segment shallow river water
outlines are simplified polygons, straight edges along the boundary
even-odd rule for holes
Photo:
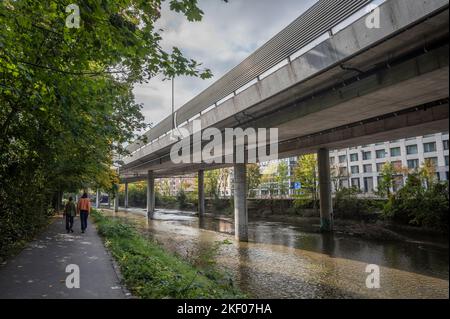
[[[219,266],[230,275],[238,286],[252,297],[259,298],[449,298],[449,286],[448,249],[432,246],[418,242],[411,243],[401,242],[380,242],[336,234],[328,235],[306,231],[303,227],[281,222],[273,222],[261,220],[249,222],[249,243],[239,243],[234,240],[232,219],[205,217],[200,219],[193,213],[169,210],[157,210],[154,220],[148,220],[143,209],[130,209],[117,213],[107,213],[120,217],[124,217],[135,222],[168,249],[190,259],[211,247],[217,242],[227,240],[232,244],[222,245],[216,258]],[[366,288],[366,267],[370,264],[380,265],[380,289],[370,289]]]

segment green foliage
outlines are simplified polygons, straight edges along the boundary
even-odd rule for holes
[[[136,207],[145,208],[147,204],[146,201],[147,187],[146,182],[136,182],[138,183],[133,183],[128,185],[128,202],[130,207]],[[123,184],[119,194],[121,203],[124,203],[124,187]],[[159,195],[158,192],[157,195]]]
[[[289,183],[288,185],[289,177],[288,166],[286,162],[280,162],[278,166],[276,180],[278,184],[279,191],[279,195],[284,196],[288,195],[289,189]]]
[[[426,186],[435,184],[436,182],[436,168],[434,163],[429,159],[425,159],[425,160],[422,166],[419,171],[419,175],[423,182]]]
[[[424,187],[424,175],[420,173],[414,173],[409,176],[406,185],[395,194],[390,197],[388,203],[385,205],[383,213],[385,217],[394,221],[405,224],[409,224],[431,228],[448,232],[449,187],[447,183],[439,183],[435,182],[428,185],[428,187]]]
[[[390,162],[388,162],[383,165],[378,185],[377,194],[382,197],[389,197],[395,185],[395,177],[394,179],[395,173],[396,173],[394,165]]]
[[[185,209],[187,206],[188,201],[187,198],[185,191],[182,189],[181,188],[177,194],[176,199],[180,209]]]
[[[260,186],[261,182],[261,174],[259,165],[255,164],[248,164],[247,167],[247,175],[248,193],[248,197],[252,198],[256,196],[255,189],[256,189]]]
[[[162,30],[155,29],[155,24],[161,16],[161,0],[109,0],[99,1],[81,0],[76,2],[79,7],[81,23],[80,28],[67,28],[65,23],[68,16],[66,12],[67,1],[5,0],[0,2],[0,75],[0,230],[0,248],[2,253],[10,249],[14,243],[32,236],[45,221],[52,201],[56,209],[63,191],[72,192],[91,187],[110,191],[117,182],[116,173],[110,169],[113,164],[113,154],[125,154],[123,144],[138,137],[136,133],[148,127],[141,112],[142,106],[134,102],[133,85],[147,81],[159,74],[169,78],[180,75],[210,77],[211,72],[192,59],[184,57],[180,49],[174,48],[168,53],[160,46]],[[172,9],[182,13],[190,20],[201,20],[202,14],[195,0],[170,0]]]
[[[319,197],[318,192],[318,178],[317,155],[313,154],[299,156],[297,166],[294,171],[294,174],[296,181],[302,183],[302,189],[300,193],[295,195],[295,205],[301,206],[308,202],[312,202],[314,209],[317,209],[317,202]]]
[[[226,245],[230,245],[233,243],[227,239],[223,241],[216,241],[211,245],[206,245],[197,253],[190,255],[188,251],[188,259],[191,264],[200,269],[205,276],[210,279],[224,283],[230,283],[230,287],[232,287],[232,280],[230,276],[222,271],[218,270],[217,258],[222,247]]]
[[[358,198],[358,194],[360,194],[360,190],[356,188],[343,188],[336,192],[334,202],[334,214],[335,218],[347,219],[364,220],[368,219],[374,213],[381,209],[381,208],[378,202],[373,200],[365,199]]]
[[[212,198],[218,198],[219,196],[219,185],[220,171],[218,170],[210,170],[205,172],[205,176],[204,180],[205,186],[204,184],[205,191],[205,195]]]
[[[99,232],[103,237],[107,246],[119,264],[126,285],[133,294],[141,298],[159,299],[164,298],[190,299],[219,298],[241,298],[246,297],[236,289],[229,280],[225,280],[217,272],[211,273],[190,264],[179,257],[167,252],[156,242],[148,239],[138,233],[134,227],[119,220],[106,217],[94,210],[93,215],[98,227]],[[210,269],[212,256],[216,253],[216,250],[206,252],[202,260],[208,264]]]

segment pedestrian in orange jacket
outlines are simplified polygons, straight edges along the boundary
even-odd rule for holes
[[[85,192],[82,197],[78,202],[77,209],[79,213],[80,217],[82,234],[83,232],[84,234],[87,227],[87,224],[88,216],[91,210],[91,205],[90,201],[86,192]]]

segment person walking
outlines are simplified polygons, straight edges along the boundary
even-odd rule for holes
[[[82,195],[82,198],[78,201],[78,205],[77,209],[80,215],[81,226],[81,230],[84,234],[87,227],[87,222],[89,214],[91,210],[91,205],[90,201],[86,192]]]
[[[70,232],[73,233],[73,228],[74,218],[76,215],[77,210],[74,202],[73,201],[73,197],[69,197],[69,201],[67,202],[65,206],[63,215],[65,218],[66,224],[66,228],[68,234]]]

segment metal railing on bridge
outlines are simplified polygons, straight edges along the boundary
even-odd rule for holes
[[[217,105],[218,103],[253,81],[258,80],[260,76],[286,60],[290,60],[291,56],[323,35],[330,32],[337,26],[372,2],[372,0],[320,0],[288,26],[242,62],[201,93],[177,110],[176,125],[182,124]],[[174,125],[172,116],[168,116],[145,134],[148,142],[145,146],[142,142],[136,142],[129,145],[126,150],[132,153],[149,144],[171,131]]]

